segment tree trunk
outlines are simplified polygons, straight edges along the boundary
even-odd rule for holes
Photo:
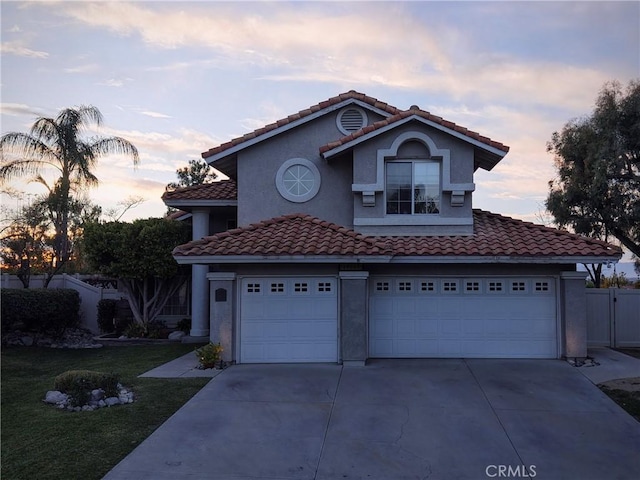
[[[145,335],[148,331],[148,325],[155,320],[166,304],[169,299],[183,284],[188,277],[180,275],[169,278],[158,278],[148,277],[144,279],[119,279],[120,284],[127,295],[128,300],[135,319],[145,330]]]
[[[601,288],[602,276],[602,264],[582,264],[587,270],[595,288]]]

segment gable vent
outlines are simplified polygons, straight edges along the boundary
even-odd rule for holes
[[[337,120],[337,125],[339,129],[343,134],[347,135],[363,128],[367,123],[367,116],[363,109],[350,107],[343,110],[339,113]]]

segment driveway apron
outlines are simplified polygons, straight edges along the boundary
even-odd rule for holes
[[[472,479],[516,477],[547,479],[636,479],[640,466],[640,425],[574,368],[560,360],[373,360],[365,367],[342,367],[338,365],[236,365],[219,374],[106,476],[105,480],[146,479]]]

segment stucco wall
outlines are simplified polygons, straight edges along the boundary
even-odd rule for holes
[[[348,227],[352,227],[353,221],[352,164],[349,157],[329,163],[320,156],[319,147],[344,136],[336,127],[337,110],[298,127],[292,129],[240,152],[237,161],[238,199],[238,225],[242,226],[290,213],[306,213]],[[312,162],[319,170],[321,177],[321,186],[317,195],[309,201],[302,203],[291,202],[280,195],[276,187],[276,175],[282,163],[292,158],[303,158]],[[368,112],[369,123],[379,120],[380,116]]]
[[[389,150],[398,137],[415,132],[427,135],[433,142],[438,150],[449,149],[449,176],[445,179],[446,172],[441,159],[441,183],[473,184],[473,170],[474,154],[472,145],[418,122],[412,122],[380,135],[371,141],[355,147],[353,154],[354,184],[375,184],[380,178],[384,178],[384,171],[379,172],[378,154],[380,150]],[[356,230],[366,234],[378,235],[393,234],[472,234],[471,220],[472,216],[472,192],[466,192],[462,206],[451,206],[451,192],[443,190],[441,194],[440,214],[423,218],[427,225],[414,226],[404,225],[358,225]],[[375,206],[365,206],[359,193],[354,202],[354,218],[359,219],[374,220],[395,217],[386,215],[385,196],[384,191],[375,194]],[[412,158],[419,159],[435,157],[435,152],[430,152],[427,147],[414,140],[410,140],[401,145],[395,157],[386,157],[386,161],[396,158]],[[459,225],[460,220],[470,220],[466,225]]]

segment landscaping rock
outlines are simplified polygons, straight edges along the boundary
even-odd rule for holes
[[[182,331],[174,331],[168,335],[168,339],[171,340],[181,340],[185,335],[186,334]]]
[[[104,391],[101,389],[96,389],[91,392],[91,398],[86,405],[78,406],[71,405],[72,399],[69,395],[59,391],[47,391],[44,401],[49,404],[55,405],[58,409],[65,409],[72,412],[91,411],[101,408],[128,404],[134,402],[134,393],[118,384],[119,392],[118,397],[114,397],[104,398]],[[98,400],[92,397],[100,397]]]
[[[2,345],[13,346],[34,346],[57,348],[99,348],[103,345],[94,341],[94,336],[90,331],[79,328],[69,328],[58,338],[53,338],[52,336],[44,334],[35,334],[18,330],[10,332],[3,332],[2,339]]]
[[[59,391],[48,391],[44,399],[45,403],[54,404],[61,404],[67,402],[69,398],[69,396]]]
[[[91,391],[91,400],[96,402],[104,398],[104,391],[101,389],[96,389]]]

